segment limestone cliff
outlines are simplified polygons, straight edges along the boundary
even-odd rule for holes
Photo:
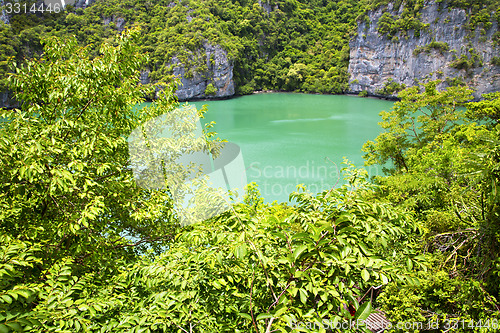
[[[492,36],[498,29],[498,25],[495,21],[490,28],[481,33],[479,28],[472,32],[467,29],[467,11],[456,8],[449,8],[444,2],[427,1],[421,11],[420,20],[427,25],[425,29],[421,31],[419,36],[410,30],[406,34],[398,33],[392,38],[378,34],[378,21],[385,11],[395,16],[400,15],[404,9],[403,5],[396,10],[389,4],[368,13],[368,19],[358,24],[357,35],[350,41],[349,87],[352,92],[359,92],[365,90],[370,94],[375,95],[391,81],[408,86],[414,85],[417,81],[424,82],[428,80],[443,79],[441,87],[446,87],[454,80],[458,82],[464,82],[476,91],[475,96],[490,92],[500,91],[500,66],[492,64],[493,57],[499,56],[499,47],[494,45],[492,41]],[[457,66],[457,59],[471,57],[471,51],[477,58],[476,64],[467,68],[463,66]],[[439,42],[448,47],[442,49],[429,47],[433,43]]]
[[[176,93],[180,101],[207,98],[221,98],[233,96],[235,92],[233,77],[233,63],[228,59],[227,52],[218,45],[212,45],[204,42],[203,48],[196,54],[191,54],[190,58],[187,64],[182,62],[176,57],[171,60],[172,68],[172,73],[179,78],[181,83]]]
[[[4,6],[5,5],[5,1],[4,0],[0,0],[0,8],[2,8],[0,11],[0,21],[1,21],[6,24],[9,24],[10,19],[10,15],[7,12]]]

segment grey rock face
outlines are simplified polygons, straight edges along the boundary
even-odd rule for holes
[[[112,16],[113,17],[106,17],[103,19],[103,23],[104,25],[108,25],[113,22],[115,25],[118,31],[122,32],[125,28],[126,22],[125,18]]]
[[[187,100],[207,98],[220,98],[233,96],[235,92],[233,77],[233,65],[229,60],[226,52],[218,45],[213,45],[205,43],[202,50],[197,54],[192,54],[193,59],[205,58],[207,71],[201,71],[197,68],[188,68],[175,56],[171,62],[173,69],[173,74],[180,78],[181,85],[178,88],[176,94],[179,100],[183,101]],[[216,93],[212,95],[205,95],[205,90],[210,83],[216,88]]]
[[[483,94],[500,90],[500,67],[491,64],[492,57],[499,55],[499,47],[492,44],[491,37],[499,29],[496,21],[483,37],[480,33],[481,28],[477,28],[472,37],[468,37],[469,32],[465,27],[467,20],[467,14],[463,9],[449,8],[432,0],[426,2],[421,12],[421,21],[429,25],[428,30],[422,30],[419,37],[415,36],[413,31],[408,31],[407,37],[397,34],[398,40],[392,40],[377,33],[377,22],[384,12],[388,12],[393,15],[400,15],[403,10],[403,5],[398,11],[392,10],[392,4],[386,7],[382,7],[368,14],[370,23],[363,22],[358,24],[357,35],[350,43],[350,62],[349,66],[350,80],[349,86],[352,92],[359,92],[365,90],[373,95],[391,79],[398,83],[408,86],[416,85],[417,81],[424,82],[428,80],[443,79],[447,77],[461,79],[476,91],[475,98]],[[466,53],[471,46],[482,59],[482,66],[465,70],[461,70],[451,67],[450,62]],[[448,43],[449,51],[442,52],[431,48],[429,53],[424,52],[414,53],[416,47],[424,47],[433,41]],[[439,88],[447,87],[447,82],[442,82]]]
[[[149,75],[150,71],[149,69],[145,69],[140,71],[140,80],[141,84],[145,85],[150,83],[150,80]]]
[[[2,9],[0,12],[0,21],[1,21],[6,24],[9,24],[10,20],[10,17],[5,10],[6,9]],[[0,7],[4,8],[2,7],[5,5],[5,1],[4,0],[0,0]]]
[[[263,0],[258,0],[258,4],[268,13],[266,14],[270,14],[271,13],[273,9],[271,5],[270,5],[268,0],[267,1],[265,0],[266,2],[261,1]]]
[[[124,18],[120,17],[116,18],[115,22],[116,26],[119,31],[123,31],[125,28],[126,20]]]

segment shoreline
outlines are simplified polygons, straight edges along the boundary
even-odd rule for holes
[[[359,92],[350,91],[340,94],[319,93],[311,92],[298,92],[294,91],[274,90],[256,90],[249,94],[241,95],[233,94],[235,95],[207,98],[197,98],[181,100],[177,101],[181,103],[188,102],[212,101],[223,100],[227,100],[241,97],[246,96],[262,94],[273,93],[283,93],[317,95],[328,95],[333,96],[337,95],[344,96],[362,97],[358,96]],[[373,94],[369,94],[361,98],[372,98],[381,100],[396,101],[400,101],[399,97],[393,96],[389,96]],[[152,100],[148,100],[148,102],[152,102]]]
[[[178,99],[177,101],[180,103],[191,102],[215,101],[222,100],[228,100],[246,96],[262,94],[273,93],[284,93],[297,94],[320,95],[328,95],[333,96],[337,95],[342,96],[350,96],[364,98],[370,98],[374,99],[392,101],[396,102],[401,100],[395,96],[388,96],[368,93],[366,96],[361,97],[359,94],[361,92],[351,91],[347,91],[343,93],[339,94],[322,93],[306,92],[286,91],[282,90],[256,90],[249,94],[241,95],[236,94],[228,96],[224,96],[204,98],[195,98],[182,100]],[[0,100],[0,108],[6,109],[8,110],[17,108],[20,106],[12,100],[9,101],[14,102],[9,105],[2,105]],[[474,98],[468,102],[475,102],[483,100],[479,98]],[[144,101],[147,102],[153,102],[156,100],[145,98]]]
[[[227,100],[247,96],[254,95],[272,93],[279,93],[302,94],[315,95],[346,96],[350,96],[364,98],[369,98],[396,102],[402,100],[396,96],[389,96],[369,93],[365,96],[361,97],[357,91],[347,91],[343,93],[339,94],[322,93],[308,92],[284,91],[285,90],[256,90],[249,94],[240,95],[236,94],[229,96],[225,96],[209,98],[197,98],[182,100],[178,100],[179,103],[190,102],[208,101]],[[478,102],[484,99],[475,97],[468,102]],[[148,102],[152,102],[152,100],[147,100]]]

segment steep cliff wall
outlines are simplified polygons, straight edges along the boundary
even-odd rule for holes
[[[195,99],[208,98],[221,98],[233,96],[235,92],[233,77],[233,64],[228,58],[227,52],[218,45],[213,45],[205,43],[202,48],[197,54],[193,54],[188,65],[184,64],[175,56],[172,61],[173,74],[180,78],[181,84],[176,93],[177,97],[182,101]],[[206,66],[200,66],[200,61],[205,63]]]
[[[0,9],[0,21],[1,21],[6,24],[8,24],[10,19],[10,17],[7,13],[6,9],[2,9],[1,11]],[[4,8],[5,2],[4,0],[0,0],[0,7],[3,8]]]
[[[498,25],[495,21],[492,26],[481,34],[481,29],[471,32],[466,28],[467,14],[463,9],[450,8],[444,3],[438,3],[434,1],[427,1],[421,11],[420,20],[428,26],[420,32],[420,36],[415,36],[414,31],[408,31],[405,36],[401,32],[390,38],[379,34],[377,23],[385,11],[395,16],[401,15],[404,5],[396,11],[390,4],[368,13],[368,20],[358,23],[357,36],[350,41],[349,87],[352,92],[359,92],[365,90],[371,94],[377,95],[392,80],[398,84],[413,85],[418,81],[422,82],[428,80],[443,79],[442,87],[448,86],[452,82],[464,82],[476,91],[475,96],[478,97],[484,93],[500,91],[500,66],[492,64],[492,58],[499,55],[499,47],[494,45],[492,41],[493,34],[498,30]],[[472,59],[473,55],[478,55],[474,66],[461,66],[456,59]],[[441,42],[441,45],[447,45],[448,49],[428,47],[433,42]]]

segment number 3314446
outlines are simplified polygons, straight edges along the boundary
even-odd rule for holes
[[[62,11],[62,5],[59,3],[53,3],[55,4],[50,3],[46,5],[42,3],[38,5],[34,4],[30,5],[25,3],[24,4],[8,2],[4,4],[4,10],[6,14],[15,14],[26,13],[24,14],[31,13],[42,13],[46,12],[51,13],[58,13]]]

